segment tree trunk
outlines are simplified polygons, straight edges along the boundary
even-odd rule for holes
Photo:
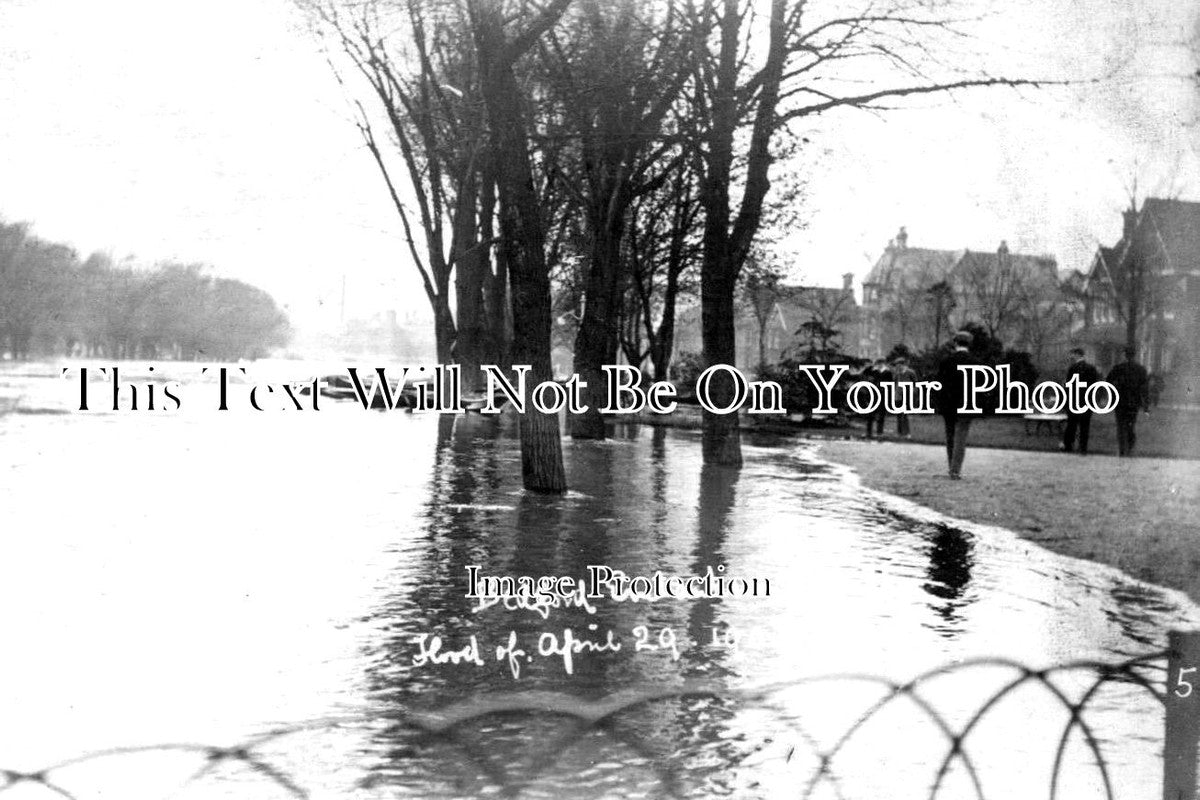
[[[440,293],[433,303],[436,358],[438,364],[448,364],[454,362],[454,347],[456,335],[456,326],[444,293]]]
[[[571,436],[582,439],[604,439],[606,435],[604,419],[598,410],[608,402],[602,366],[613,362],[618,346],[617,288],[619,284],[621,225],[605,226],[602,221],[594,221],[583,316],[576,338],[574,370],[587,385],[581,394],[588,411],[571,417]]]
[[[685,268],[684,239],[688,228],[684,222],[685,214],[681,204],[677,204],[674,216],[675,223],[668,255],[667,279],[663,297],[662,315],[656,335],[652,336],[652,357],[656,382],[669,380],[671,358],[674,348],[674,340],[676,313],[676,304],[679,288],[679,277]]]
[[[461,366],[464,388],[470,392],[479,392],[484,385],[480,365],[485,357],[484,351],[488,333],[483,294],[486,264],[483,255],[484,246],[479,241],[474,208],[477,201],[477,183],[472,175],[460,185],[453,222],[452,249],[454,256],[457,332],[455,359]]]
[[[702,289],[701,294],[704,365],[736,364],[736,340],[734,324],[734,281],[729,279],[727,266],[706,257],[702,270]],[[703,460],[707,464],[741,466],[742,462],[738,413],[716,414],[704,409],[702,419],[703,430],[702,441]],[[735,389],[732,381],[724,375],[709,384],[709,396],[714,406],[726,407],[734,397]]]
[[[760,373],[766,368],[766,320],[760,320],[758,326],[758,369]]]
[[[653,343],[651,356],[654,368],[654,381],[665,381],[669,379],[671,358],[674,347],[675,317],[675,305],[678,289],[678,280],[676,274],[669,274],[663,300],[662,317]]]
[[[1125,346],[1138,349],[1138,331],[1140,322],[1141,302],[1141,276],[1135,266],[1131,266],[1129,272],[1129,296],[1127,300],[1128,312],[1126,316],[1126,339]]]
[[[732,219],[730,203],[734,156],[734,143],[740,123],[739,96],[740,7],[737,0],[724,0],[719,25],[720,44],[714,65],[715,89],[712,98],[712,115],[701,195],[705,216],[701,289],[704,365],[735,364],[734,295],[737,278],[761,221],[763,201],[769,188],[770,142],[778,124],[776,112],[787,49],[786,0],[771,0],[766,62],[762,68],[745,160],[742,196],[736,219]],[[742,462],[737,412],[719,416],[706,411],[703,418],[703,451],[705,463],[740,466]],[[723,380],[713,382],[711,396],[718,406],[733,397],[733,383]]]
[[[511,358],[512,322],[509,298],[508,273],[506,261],[502,258],[492,259],[492,243],[495,237],[495,224],[494,215],[496,200],[495,176],[490,167],[485,167],[481,189],[480,223],[479,238],[482,245],[480,256],[480,269],[484,276],[483,289],[483,301],[487,324],[487,339],[485,345],[485,362],[508,367],[513,363]]]
[[[482,86],[490,127],[490,134],[500,202],[501,254],[507,263],[512,299],[514,363],[531,365],[528,380],[534,384],[551,379],[551,288],[544,250],[545,233],[529,157],[527,135],[521,114],[524,103],[513,72],[512,57],[504,40],[502,10],[494,3],[479,3],[473,31],[480,56]],[[529,404],[520,419],[523,483],[526,490],[559,494],[566,490],[558,415],[540,413]]]

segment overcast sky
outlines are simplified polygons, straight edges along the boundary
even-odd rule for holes
[[[213,0],[203,3],[149,0],[0,0],[0,218],[31,221],[38,235],[74,245],[83,254],[100,249],[148,263],[164,259],[208,262],[218,272],[260,284],[275,294],[301,323],[314,319],[319,307],[336,316],[344,277],[350,315],[385,308],[422,310],[425,302],[383,187],[349,120],[345,99],[288,0]],[[1053,254],[1062,267],[1082,267],[1099,240],[1115,240],[1134,176],[1140,192],[1200,200],[1196,87],[1180,77],[1196,69],[1181,42],[1197,35],[1197,4],[1172,0],[1012,0],[980,29],[992,69],[1011,74],[1079,77],[1116,71],[1116,78],[1094,87],[970,93],[879,115],[847,112],[823,118],[798,169],[808,175],[807,229],[786,241],[795,276],[811,283],[837,285],[843,272],[863,274],[901,224],[907,226],[910,246],[992,249],[1004,238],[1015,251]]]

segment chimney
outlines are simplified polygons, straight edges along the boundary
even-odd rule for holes
[[[854,273],[848,272],[843,274],[843,292],[849,292],[853,290],[853,285]]]
[[[901,226],[895,240],[898,250],[906,250],[908,237],[905,226]]]
[[[1136,226],[1138,214],[1136,210],[1132,208],[1123,212],[1123,229],[1122,240],[1127,242],[1131,240]]]

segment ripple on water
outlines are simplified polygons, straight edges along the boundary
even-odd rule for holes
[[[872,682],[817,677],[867,673],[903,680],[942,665],[996,655],[1039,666],[1083,658],[1116,660],[1162,648],[1167,628],[1197,618],[1178,597],[1096,566],[1051,555],[1000,531],[961,524],[863,489],[846,471],[820,461],[806,444],[748,448],[742,472],[702,466],[694,433],[630,428],[608,443],[564,441],[571,491],[564,499],[523,494],[511,424],[470,415],[448,426],[430,418],[364,412],[335,415],[6,416],[0,422],[7,465],[1,514],[6,532],[0,552],[10,578],[0,586],[0,637],[22,645],[5,667],[0,702],[0,751],[29,766],[113,745],[165,741],[235,741],[281,724],[347,713],[355,721],[270,743],[270,756],[330,796],[492,797],[504,783],[536,797],[652,796],[665,785],[689,796],[792,797],[816,765],[809,739],[830,745],[881,693]],[[635,574],[695,574],[724,565],[726,575],[769,579],[771,597],[598,604],[595,616],[577,608],[555,610],[549,619],[495,608],[476,613],[464,595],[467,565],[501,575],[582,575],[588,564],[605,564]],[[896,703],[857,733],[833,765],[847,797],[925,796],[946,747],[936,722],[910,702]],[[1065,715],[1042,687],[1016,691],[970,735],[968,748],[990,797],[1042,793]],[[663,698],[621,712],[605,730],[578,732],[569,718],[543,712],[481,718],[453,740],[422,740],[402,723],[411,709],[437,709],[501,692],[536,689],[598,698],[622,691],[653,691],[709,680],[719,695]],[[515,682],[507,666],[413,667],[414,635],[435,633],[457,643],[476,635],[486,655],[512,630],[524,641],[590,625],[618,631],[629,646],[617,653],[579,655],[567,677],[561,658],[535,659]],[[1160,713],[1135,684],[1104,688],[1089,715],[1128,797],[1149,796],[1157,783]],[[1011,669],[983,666],[930,679],[922,696],[959,726],[1012,676]],[[1097,786],[1086,751],[1072,746],[1064,797],[1090,797]],[[671,630],[679,659],[665,648],[633,653],[634,629]],[[216,779],[226,794],[255,796],[254,772],[222,769]],[[739,692],[812,679],[751,702]],[[960,764],[949,777],[959,789],[965,773]],[[1086,683],[1067,676],[1063,685],[1078,692]]]

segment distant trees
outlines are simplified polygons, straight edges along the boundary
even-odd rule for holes
[[[1071,286],[1058,286],[1051,290],[1043,289],[1039,291],[1028,288],[1022,295],[1022,301],[1017,328],[1018,332],[1017,341],[1028,350],[1034,364],[1044,365],[1052,345],[1063,340],[1068,335],[1077,316],[1082,313],[1082,302],[1073,293]]]
[[[766,350],[767,330],[773,313],[782,295],[782,281],[785,276],[781,267],[776,263],[761,249],[756,249],[749,256],[739,279],[739,292],[741,305],[749,311],[755,322],[757,338],[757,367],[761,373],[767,366]]]
[[[646,356],[651,360],[654,381],[667,380],[671,370],[671,360],[675,339],[677,301],[684,296],[694,296],[698,289],[695,273],[700,254],[700,210],[698,202],[696,177],[687,160],[669,160],[658,172],[663,178],[653,190],[640,195],[631,208],[624,251],[629,278],[625,306],[626,325],[623,330],[622,349],[630,364],[639,364]],[[644,335],[645,349],[641,344]]]
[[[806,344],[802,349],[808,363],[822,363],[827,362],[841,355],[840,349],[835,345],[835,341],[841,334],[841,330],[833,327],[816,318],[812,318],[802,323],[796,333],[800,340]]]
[[[933,346],[938,349],[943,341],[943,332],[948,338],[952,332],[950,316],[956,305],[953,288],[945,279],[931,285],[924,293],[922,299],[927,310],[933,329]]]
[[[830,340],[838,336],[849,326],[853,325],[857,320],[857,308],[852,291],[848,289],[839,291],[818,287],[800,287],[796,293],[796,304],[809,315],[812,322],[817,324],[810,331],[828,331],[832,333],[819,337],[822,348],[828,350]]]
[[[368,0],[351,4],[324,0],[305,2],[330,46],[336,76],[354,94],[342,68],[361,79],[368,96],[354,100],[357,128],[380,173],[403,232],[407,252],[432,310],[438,362],[462,362],[468,385],[477,385],[480,364],[505,361],[509,339],[507,261],[491,258],[496,230],[497,170],[501,168],[490,147],[480,63],[474,44],[469,11],[465,7],[417,0],[391,3]]]
[[[1006,243],[1002,242],[994,259],[968,254],[960,262],[956,283],[961,296],[961,307],[965,309],[983,325],[992,337],[997,337],[1010,331],[1025,305],[1025,299],[1030,293],[1035,276],[1019,268],[1015,263]]]
[[[163,264],[149,270],[115,265],[109,257],[96,253],[81,262],[71,248],[30,236],[27,225],[0,223],[0,351],[15,359],[54,355],[72,355],[115,359],[132,358],[230,360],[260,356],[286,343],[289,331],[286,317],[267,293],[242,281],[208,276],[200,265]]]
[[[1144,201],[1141,212],[1137,210],[1135,198],[1131,197],[1131,208],[1125,212],[1130,227],[1123,238],[1123,252],[1116,255],[1111,265],[1101,258],[1102,274],[1096,284],[1096,294],[1105,301],[1125,326],[1125,347],[1138,350],[1145,335],[1145,330],[1156,318],[1160,319],[1168,306],[1171,292],[1177,290],[1174,281],[1160,279],[1169,264],[1166,247],[1162,242],[1163,235],[1151,225],[1143,225],[1141,219],[1152,200]]]

